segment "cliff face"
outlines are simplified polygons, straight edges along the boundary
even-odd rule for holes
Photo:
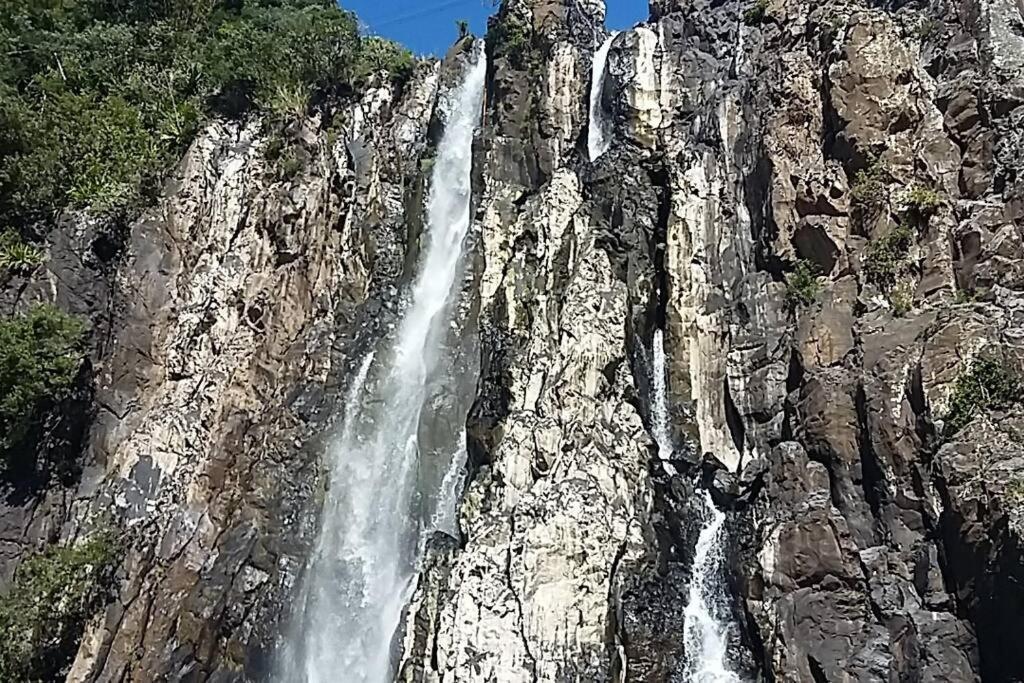
[[[704,509],[702,485],[728,516],[721,586],[732,672],[743,681],[1024,681],[1024,600],[1024,412],[993,394],[1024,369],[1024,37],[1020,5],[996,0],[924,5],[654,0],[649,21],[613,40],[599,102],[613,122],[610,149],[592,163],[586,154],[592,53],[605,38],[601,0],[506,0],[493,22],[485,105],[474,149],[473,230],[462,320],[477,321],[481,369],[467,428],[470,469],[459,513],[461,538],[434,537],[398,642],[401,681],[686,681],[696,654],[684,636]],[[46,489],[23,487],[4,501],[2,559],[8,576],[24,551],[52,539],[71,541],[112,520],[127,534],[114,598],[87,628],[68,681],[265,680],[316,533],[325,480],[320,463],[358,357],[393,319],[418,249],[430,159],[444,124],[437,105],[458,79],[462,44],[442,65],[423,64],[403,89],[376,88],[326,123],[293,124],[285,142],[298,170],[285,179],[267,161],[268,139],[258,124],[212,124],[190,149],[158,204],[120,237],[86,216],[68,216],[54,235],[46,267],[29,279],[8,282],[3,303],[12,310],[45,298],[93,322],[91,365],[39,448],[78,453],[83,470]],[[664,331],[673,454],[658,452],[653,439],[656,328]]]

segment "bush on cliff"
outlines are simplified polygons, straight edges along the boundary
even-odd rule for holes
[[[0,319],[0,454],[19,442],[42,407],[54,404],[65,398],[73,383],[83,360],[84,340],[84,327],[78,320],[49,305],[38,305],[25,314]]]
[[[1000,359],[987,355],[981,355],[972,362],[969,369],[961,374],[956,381],[950,403],[950,407],[944,421],[944,431],[947,436],[951,436],[967,425],[978,413],[1007,408],[1024,399],[1024,384],[1019,376]]]
[[[884,235],[871,241],[866,250],[864,264],[864,270],[868,280],[887,291],[892,288],[907,259],[908,251],[912,244],[914,236],[910,228],[899,223]]]
[[[516,14],[506,13],[491,20],[486,38],[487,43],[495,57],[506,57],[514,67],[521,69],[527,66],[526,57],[530,50],[532,39],[532,30],[530,25]]]
[[[0,681],[46,681],[63,680],[87,622],[102,604],[110,587],[112,570],[117,556],[117,545],[110,533],[104,533],[85,543],[72,547],[54,547],[26,559],[19,568],[8,593],[0,599]]]
[[[794,309],[813,304],[821,292],[821,285],[818,279],[817,270],[814,264],[805,260],[800,260],[796,264],[792,272],[786,276],[786,296],[789,306]]]
[[[130,207],[155,193],[160,177],[190,141],[204,118],[214,113],[240,114],[251,109],[305,108],[310,99],[334,92],[346,94],[360,87],[371,70],[384,69],[402,78],[411,70],[411,55],[388,42],[360,37],[354,16],[327,0],[9,0],[0,14],[0,222],[15,228],[47,219],[67,206],[114,210]]]

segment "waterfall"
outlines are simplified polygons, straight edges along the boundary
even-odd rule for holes
[[[686,683],[742,683],[742,679],[730,670],[728,663],[729,625],[728,616],[730,599],[723,576],[726,560],[723,550],[726,540],[725,528],[726,514],[715,507],[709,493],[704,491],[701,509],[703,525],[696,544],[691,574],[687,605],[685,609],[683,637],[686,656]],[[673,453],[673,442],[669,425],[666,360],[663,329],[656,329],[653,336],[651,373],[652,377],[651,430],[661,458],[666,461]],[[666,463],[669,473],[674,474],[676,470]]]
[[[588,151],[590,161],[594,161],[606,151],[610,145],[612,134],[612,124],[602,106],[602,94],[607,58],[612,42],[617,34],[613,32],[603,43],[594,54],[592,69],[592,79],[590,91],[588,137]]]
[[[320,535],[304,579],[300,614],[281,656],[279,681],[310,683],[389,683],[393,678],[392,642],[414,585],[425,533],[432,526],[454,526],[454,513],[441,508],[454,505],[455,481],[465,459],[464,433],[458,428],[432,430],[424,424],[464,424],[465,412],[440,423],[437,412],[456,412],[455,383],[450,376],[454,353],[446,342],[452,334],[452,312],[458,298],[464,240],[470,224],[472,136],[481,110],[486,63],[480,41],[460,85],[447,100],[447,124],[437,150],[427,208],[426,241],[404,313],[392,340],[382,339],[376,353],[367,355],[347,392],[343,427],[328,449],[329,487],[323,507]]]
[[[666,380],[667,373],[663,330],[656,329],[653,336],[652,363],[652,372],[653,396],[651,414],[652,431],[661,459],[666,460],[671,457],[673,450],[672,440],[669,425]]]
[[[726,540],[725,529],[726,514],[715,507],[709,493],[704,492],[703,503],[704,524],[697,541],[692,568],[687,604],[684,614],[684,645],[686,656],[686,680],[690,683],[742,683],[742,679],[730,670],[728,661],[729,629],[728,615],[730,598],[722,575],[726,560],[723,549]]]

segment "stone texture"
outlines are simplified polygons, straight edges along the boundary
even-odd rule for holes
[[[751,681],[1021,681],[1023,425],[1020,407],[979,415],[956,435],[944,428],[957,379],[982,354],[997,356],[1012,372],[1024,371],[1024,85],[1019,2],[969,0],[954,7],[771,0],[761,22],[745,16],[749,3],[655,0],[648,23],[616,37],[610,52],[603,101],[615,120],[611,149],[593,164],[585,158],[590,57],[603,38],[604,6],[596,0],[506,0],[497,13],[530,27],[525,53],[514,58],[489,47],[488,96],[474,158],[472,264],[466,283],[477,295],[481,369],[467,428],[471,470],[459,512],[461,538],[434,538],[402,633],[399,681],[613,681],[655,683],[681,680],[688,654],[680,637],[704,487],[729,516],[730,647],[736,668]],[[8,496],[0,528],[0,561],[8,576],[25,548],[88,531],[101,512],[115,509],[133,531],[117,597],[89,628],[69,680],[261,680],[316,523],[319,443],[360,343],[386,323],[416,249],[427,182],[419,169],[438,130],[433,101],[454,76],[425,64],[405,90],[374,89],[347,115],[341,141],[330,147],[312,125],[293,129],[307,163],[291,182],[267,177],[257,125],[214,123],[190,150],[158,207],[130,227],[123,254],[108,252],[109,228],[85,216],[69,217],[51,239],[49,268],[3,289],[6,310],[46,297],[92,318],[96,343],[79,395],[58,416],[66,438],[39,447],[86,451],[81,479]],[[650,436],[654,329],[664,329],[674,453],[657,454]],[[870,280],[873,245],[898,224],[911,228],[911,245],[897,255],[894,287]],[[786,285],[800,259],[817,269],[819,287],[809,303],[796,304]],[[872,207],[855,198],[860,172],[875,169],[882,186]],[[934,189],[941,203],[927,216],[907,204],[910,190]],[[72,403],[96,415],[73,421]]]

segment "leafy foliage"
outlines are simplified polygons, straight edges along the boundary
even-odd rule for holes
[[[983,355],[976,358],[967,371],[959,376],[956,382],[950,404],[950,409],[945,419],[944,431],[947,436],[951,436],[967,425],[977,413],[1007,408],[1024,399],[1024,387],[1019,376],[998,359],[992,356]]]
[[[0,599],[0,681],[62,681],[86,623],[101,605],[110,582],[111,571],[117,554],[117,545],[110,534],[103,534],[76,547],[55,547],[25,560],[19,568],[9,592]]]
[[[525,60],[532,44],[532,31],[530,25],[523,19],[512,12],[499,17],[490,24],[486,40],[488,45],[492,47],[493,53],[496,57],[507,57],[516,68],[522,68],[526,64]]]
[[[814,303],[821,291],[821,287],[814,264],[805,260],[801,260],[796,263],[794,270],[786,277],[787,301],[792,308],[809,305]]]
[[[856,173],[851,189],[851,195],[855,203],[864,208],[876,208],[884,204],[887,198],[887,185],[884,171],[879,163],[875,162]]]
[[[906,283],[893,289],[889,296],[889,300],[892,307],[893,314],[897,317],[902,317],[911,311],[913,307],[914,295],[914,290],[910,285]]]
[[[942,202],[940,195],[932,189],[919,185],[914,185],[905,193],[902,199],[908,211],[920,217],[925,218],[935,213]]]
[[[132,206],[154,193],[160,176],[212,112],[239,114],[255,107],[285,116],[303,113],[312,98],[333,92],[344,94],[360,87],[370,73],[385,69],[398,78],[407,76],[413,63],[410,53],[378,38],[360,38],[354,16],[327,0],[8,0],[0,17],[0,221],[15,227],[44,219],[66,206],[114,210]]]
[[[19,272],[25,272],[30,271],[43,262],[45,256],[43,251],[37,247],[26,243],[13,231],[0,232],[0,270]]]
[[[755,26],[763,22],[767,12],[768,6],[768,0],[755,0],[752,5],[745,10],[743,14],[743,20],[746,25]]]
[[[913,239],[913,232],[906,226],[901,224],[896,226],[885,235],[872,241],[867,247],[864,268],[868,280],[887,290],[893,286],[905,260]]]
[[[49,305],[38,305],[25,314],[0,320],[0,453],[15,444],[22,438],[39,408],[46,403],[54,403],[66,397],[83,359],[84,327],[79,321]]]

